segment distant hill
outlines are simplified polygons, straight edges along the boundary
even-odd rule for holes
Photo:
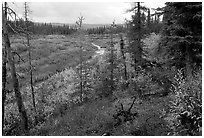
[[[112,24],[83,24],[82,26],[84,29],[93,28],[106,26],[110,26]],[[62,23],[51,23],[52,24],[52,25],[57,26],[69,25],[70,26],[74,26],[77,24],[71,23],[64,23],[66,24]],[[37,22],[34,23],[37,24],[41,24],[43,23]],[[120,25],[124,25],[122,24],[117,24]],[[46,24],[50,24],[50,23],[48,23]]]
[[[112,24],[83,24],[83,26],[82,24],[83,28],[87,29],[88,28],[93,28],[106,26],[110,26]],[[116,24],[121,26],[125,24]],[[71,24],[74,25],[76,24]]]

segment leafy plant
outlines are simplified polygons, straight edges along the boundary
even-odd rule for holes
[[[173,87],[174,87],[172,97],[171,96],[172,99],[170,103],[170,109],[165,119],[168,123],[169,128],[172,130],[169,134],[170,135],[201,135],[202,129],[202,95],[201,97],[202,87],[201,80],[202,80],[201,76],[201,72],[194,76],[190,77],[186,79],[183,78],[181,71],[179,71],[177,75],[175,77],[175,81]]]

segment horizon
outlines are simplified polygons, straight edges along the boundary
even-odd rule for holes
[[[34,22],[46,23],[50,23],[71,24],[75,24],[75,23],[80,15],[80,14],[85,17],[84,24],[111,24],[114,20],[116,24],[123,24],[125,23],[125,19],[129,20],[131,17],[132,13],[126,13],[126,10],[131,8],[131,3],[129,2],[106,2],[102,3],[94,2],[30,2],[28,3],[30,12],[29,17],[30,20]],[[9,3],[9,6],[16,12],[18,16],[22,18],[23,16],[23,12],[24,8],[23,6],[23,2],[19,2],[17,3]],[[155,8],[159,7],[164,6],[164,2],[147,2],[149,3],[142,3],[149,8]],[[44,11],[43,12],[38,9],[43,9]]]

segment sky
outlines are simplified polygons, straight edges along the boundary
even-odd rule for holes
[[[84,23],[91,24],[109,24],[113,22],[115,20],[116,23],[124,23],[125,19],[130,19],[131,15],[131,13],[126,13],[127,9],[131,8],[131,3],[129,2],[110,2],[104,1],[106,2],[30,2],[28,3],[30,11],[29,15],[30,19],[31,20],[35,22],[60,23],[75,23],[78,18],[80,14],[85,17]],[[22,17],[23,13],[24,5],[23,7],[23,2],[11,2],[13,3],[9,3],[9,6],[20,16],[18,17]],[[147,1],[149,2],[144,2],[143,5],[144,5],[151,8],[155,8],[164,6],[164,2],[160,1]]]

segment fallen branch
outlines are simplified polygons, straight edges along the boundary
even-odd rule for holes
[[[14,51],[15,52],[11,52],[14,54],[18,56],[19,60],[20,62],[20,60],[24,62],[25,64],[25,60],[21,58],[21,57],[18,53]]]
[[[113,126],[118,126],[123,123],[128,121],[132,121],[131,122],[137,117],[138,117],[138,112],[132,113],[131,114],[131,109],[132,109],[136,99],[136,97],[134,97],[134,99],[131,105],[128,109],[129,110],[125,110],[122,103],[121,102],[121,107],[118,108],[117,113],[113,115],[113,117],[116,121],[115,125]]]
[[[133,101],[129,109],[128,110],[129,114],[136,100],[136,96],[135,96]]]

